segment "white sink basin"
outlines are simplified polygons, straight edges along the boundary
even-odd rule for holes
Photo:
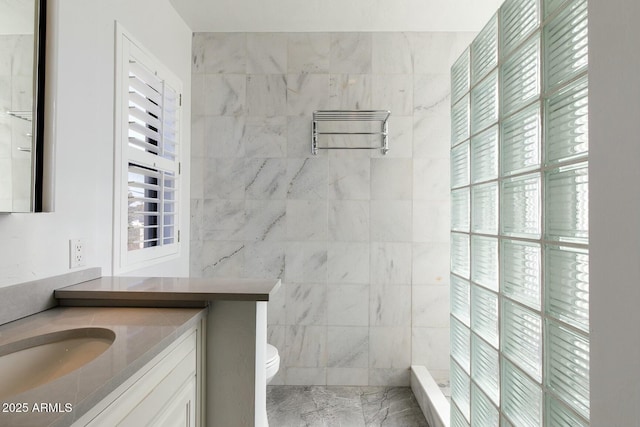
[[[66,330],[40,335],[3,345],[0,350],[0,398],[14,395],[47,383],[67,374],[85,365],[97,357],[110,347],[115,338],[115,333],[109,329],[101,328],[80,328]]]

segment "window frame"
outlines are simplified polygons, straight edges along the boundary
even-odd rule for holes
[[[185,191],[181,164],[183,114],[181,103],[183,88],[182,81],[147,50],[116,21],[115,66],[114,145],[114,154],[113,269],[113,274],[119,274],[129,272],[179,258],[181,254],[180,226],[184,209],[183,202],[183,195]],[[129,86],[128,82],[130,58],[134,58],[174,90],[178,99],[176,114],[176,124],[175,159],[171,161],[159,156],[152,164],[144,160],[144,152],[132,153],[129,147]],[[173,225],[174,235],[174,242],[132,250],[128,248],[129,217],[128,217],[129,163],[141,164],[150,168],[175,172],[175,198],[175,213]]]

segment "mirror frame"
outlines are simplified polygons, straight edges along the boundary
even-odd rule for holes
[[[33,89],[33,122],[32,157],[32,212],[43,212],[44,167],[44,135],[45,113],[45,60],[46,42],[47,0],[35,0],[34,33],[34,66]]]

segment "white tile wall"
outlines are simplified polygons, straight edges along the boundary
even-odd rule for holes
[[[334,368],[369,368],[369,327],[340,326],[327,326],[327,366]]]
[[[338,325],[347,326],[369,326],[369,296],[370,288],[368,284],[329,284],[327,288],[327,325],[334,326]]]
[[[275,33],[256,33],[252,34],[247,34],[246,39],[247,73],[252,74],[284,74],[287,70],[287,59],[288,55],[287,48],[287,35]]]
[[[206,74],[204,80],[204,112],[206,115],[235,116],[243,114],[245,107],[245,98],[247,91],[247,83],[252,81],[247,79],[243,75],[211,74]]]
[[[372,70],[372,39],[373,35],[370,33],[331,33],[329,72],[335,74],[369,74]]]
[[[329,70],[330,36],[328,33],[296,33],[288,35],[288,73],[294,73],[298,74],[305,73],[322,73],[327,74]]]
[[[278,347],[283,360],[274,384],[409,385],[409,364],[422,364],[441,373],[448,371],[449,195],[449,66],[471,39],[468,34],[446,33],[211,33],[194,35],[192,153],[192,276],[280,277],[284,285],[269,304],[269,341]],[[378,151],[322,151],[314,157],[310,152],[311,114],[315,109],[390,109],[390,151],[385,157]]]

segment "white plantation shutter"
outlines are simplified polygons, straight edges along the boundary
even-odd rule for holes
[[[180,82],[125,35],[121,34],[119,78],[118,91],[120,98],[116,119],[120,137],[119,150],[120,154],[119,175],[122,180],[119,189],[121,219],[118,226],[121,268],[169,256],[178,252],[179,235],[180,165],[179,151],[180,101]]]

